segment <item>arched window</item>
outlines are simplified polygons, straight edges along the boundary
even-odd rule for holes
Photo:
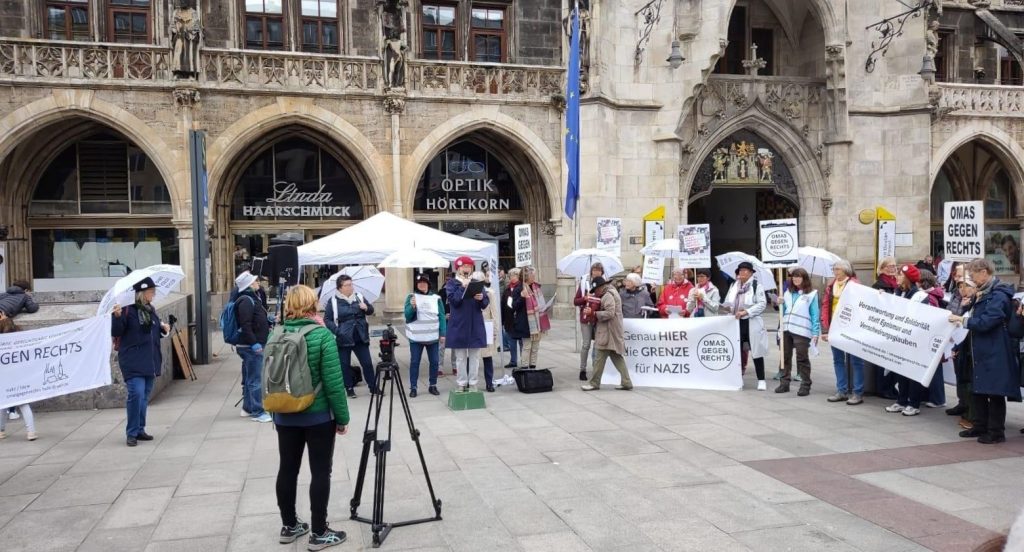
[[[440,152],[430,163],[421,177],[413,204],[416,211],[427,213],[503,213],[523,210],[523,205],[511,173],[493,154],[473,142],[463,141],[449,146]]]
[[[139,147],[111,131],[100,131],[86,136],[63,148],[44,168],[36,184],[29,205],[29,225],[31,229],[32,270],[36,288],[43,291],[107,289],[111,281],[139,268],[162,263],[177,264],[180,260],[176,230],[170,225],[171,201],[167,187],[157,167]]]

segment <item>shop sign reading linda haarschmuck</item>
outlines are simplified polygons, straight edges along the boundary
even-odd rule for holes
[[[325,187],[322,183],[316,192],[300,191],[297,184],[290,182],[280,181],[273,184],[274,195],[265,199],[266,206],[256,205],[246,205],[242,207],[244,217],[256,216],[273,217],[328,217],[347,218],[352,216],[350,205],[330,205],[333,199],[333,193],[324,191]]]

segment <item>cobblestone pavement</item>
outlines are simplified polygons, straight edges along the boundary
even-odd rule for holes
[[[966,550],[1007,528],[1024,504],[1024,411],[1018,404],[1009,406],[1007,444],[988,446],[958,439],[955,419],[934,408],[913,419],[882,412],[888,401],[870,397],[860,407],[825,402],[835,383],[827,346],[813,362],[814,385],[810,397],[756,391],[751,369],[742,393],[655,389],[579,391],[571,322],[559,322],[542,344],[542,364],[555,370],[556,391],[528,396],[506,386],[487,396],[487,410],[451,413],[443,399],[425,393],[411,401],[432,481],[443,504],[444,521],[395,529],[383,546],[390,550],[524,550],[863,551]],[[279,525],[274,490],[277,462],[274,426],[241,419],[234,403],[240,397],[238,357],[221,345],[213,365],[199,367],[199,382],[177,381],[151,403],[148,429],[157,439],[132,449],[124,446],[122,410],[38,413],[39,441],[27,442],[20,422],[11,423],[9,438],[0,445],[0,549],[11,552],[26,550],[135,551],[303,550],[304,539],[292,547],[275,543]],[[350,533],[340,551],[371,547],[368,526],[347,520],[368,402],[363,386],[353,408],[352,432],[339,440],[335,455],[330,516],[332,526]],[[386,520],[429,517],[431,510],[416,450],[399,420],[388,465]],[[366,491],[360,513],[369,515],[371,493]],[[300,489],[300,513],[309,509],[304,489]],[[454,383],[450,375],[439,384],[445,393]],[[404,370],[408,349],[399,352]]]

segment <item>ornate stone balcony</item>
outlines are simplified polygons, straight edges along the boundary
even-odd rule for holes
[[[952,115],[1004,117],[1024,117],[1024,87],[1015,86],[984,85],[939,83],[942,93],[938,103],[939,110]]]
[[[195,86],[201,90],[293,94],[356,95],[379,95],[384,93],[381,62],[376,58],[285,52],[204,48],[200,53],[199,79]],[[112,85],[171,87],[175,84],[170,68],[169,49],[155,46],[0,38],[0,82],[21,82],[55,86],[107,84]],[[406,75],[406,93],[411,97],[446,99],[454,98],[495,99],[506,101],[549,102],[552,95],[564,91],[564,69],[557,67],[416,60],[408,60]]]
[[[0,38],[0,80],[45,79],[59,82],[64,85],[82,81],[94,82],[99,81],[130,82],[134,85],[167,81],[171,78],[168,62],[169,51],[164,47],[102,43],[90,43]]]

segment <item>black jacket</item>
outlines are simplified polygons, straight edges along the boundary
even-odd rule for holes
[[[117,350],[120,369],[125,380],[136,377],[154,377],[161,375],[162,355],[160,340],[163,337],[160,318],[152,306],[148,306],[151,313],[151,324],[148,328],[141,325],[138,309],[137,305],[129,305],[123,309],[120,317],[112,316],[111,335],[119,340]]]
[[[5,293],[0,294],[0,311],[9,317],[14,317],[23,311],[29,313],[34,313],[38,311],[39,307],[32,297],[22,288],[15,286],[10,286]]]
[[[238,344],[243,346],[256,344],[265,345],[268,340],[270,330],[267,310],[251,289],[247,289],[237,297],[235,311],[241,334]]]

